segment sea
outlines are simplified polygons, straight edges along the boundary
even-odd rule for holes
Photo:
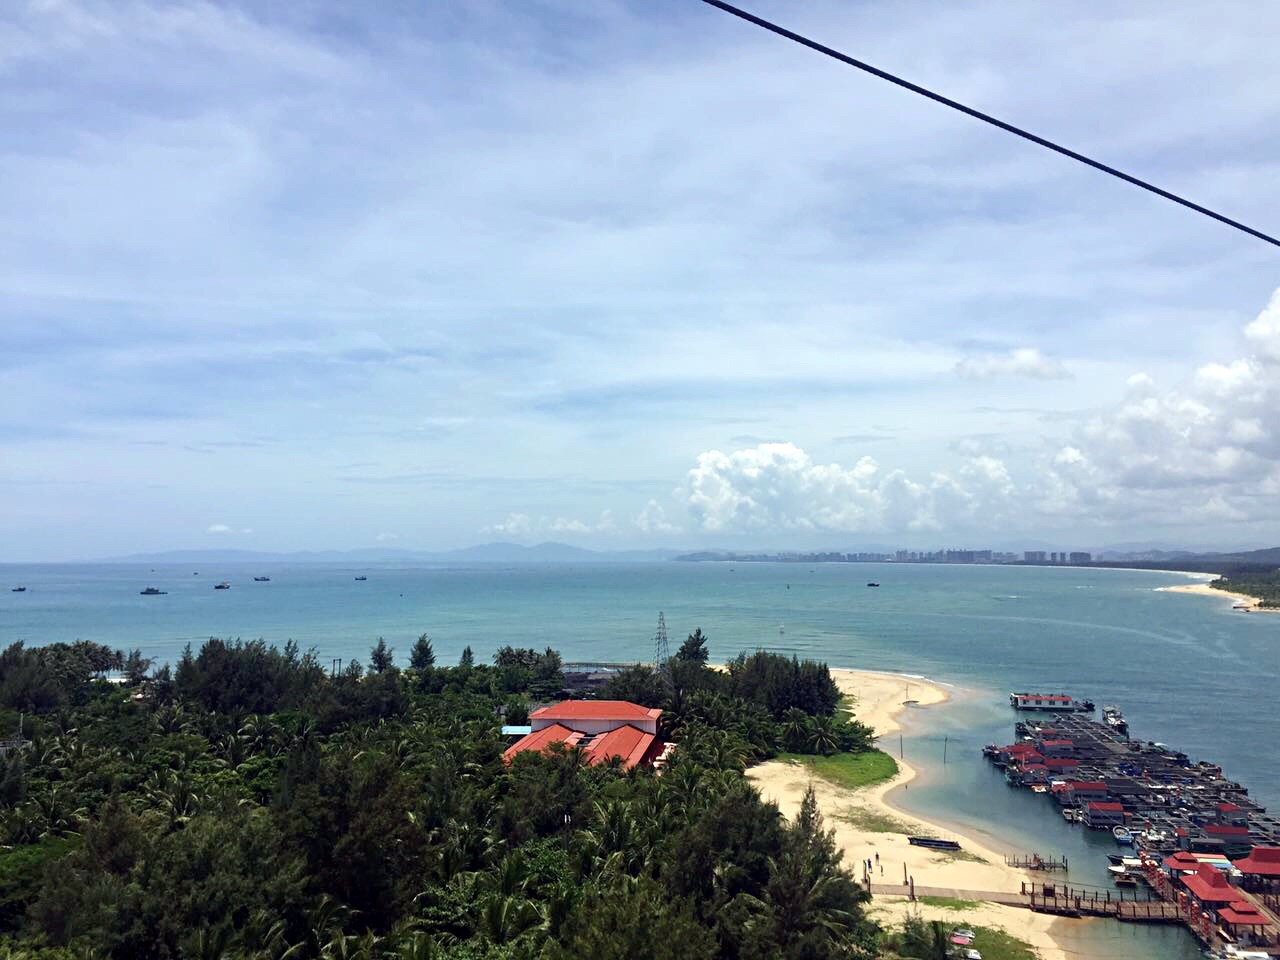
[[[1184,574],[1114,569],[970,565],[675,562],[443,566],[392,564],[9,565],[0,566],[0,644],[92,640],[170,662],[211,636],[297,643],[324,662],[363,660],[380,636],[405,658],[415,637],[429,633],[441,662],[453,662],[468,645],[481,660],[503,645],[556,648],[569,661],[652,661],[660,611],[674,649],[687,633],[702,628],[716,662],[759,647],[823,660],[834,666],[902,673],[906,700],[913,675],[951,685],[954,699],[944,707],[906,711],[904,734],[881,745],[919,768],[920,778],[891,798],[894,803],[1006,852],[1067,855],[1072,885],[1109,888],[1104,853],[1117,851],[1110,839],[1064,822],[1048,798],[1010,789],[979,754],[983,743],[1011,740],[1014,717],[1006,699],[1010,690],[1061,691],[1122,707],[1135,737],[1157,741],[1217,763],[1268,808],[1280,808],[1280,615],[1236,612],[1228,599],[1164,592],[1159,587],[1191,582]],[[1077,956],[1091,960],[1188,960],[1201,954],[1181,929],[1100,922],[1059,924],[1055,934]],[[158,596],[139,595],[149,585],[166,592]]]

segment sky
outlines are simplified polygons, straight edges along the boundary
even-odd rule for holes
[[[1153,543],[1232,549],[1280,542],[1280,250],[777,38],[694,0],[468,0],[452,4],[236,3],[16,0],[0,13],[0,561],[63,560],[167,549],[443,549],[492,540],[561,541],[592,547],[848,548]],[[1280,232],[1280,79],[1274,53],[1280,6],[1251,3],[1016,4],[744,1],[755,12],[1274,233]]]

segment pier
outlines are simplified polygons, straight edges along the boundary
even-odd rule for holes
[[[869,888],[872,895],[910,898],[939,897],[953,900],[986,902],[1068,917],[1103,917],[1129,922],[1181,923],[1184,918],[1175,904],[1155,899],[1122,899],[1106,891],[1086,890],[1056,885],[1024,885],[1019,892],[982,891],[913,885],[872,883]]]
[[[1025,884],[1018,895],[991,896],[974,891],[954,891],[939,895],[986,900],[1063,916],[1105,916],[1132,922],[1182,923],[1211,951],[1233,944],[1280,957],[1280,819],[1250,797],[1247,787],[1226,777],[1219,764],[1193,760],[1185,753],[1161,743],[1133,739],[1119,708],[1106,707],[1102,723],[1074,712],[1017,721],[1015,743],[985,747],[982,753],[1004,771],[1007,784],[1045,796],[1064,819],[1114,835],[1118,846],[1111,870],[1117,881],[1135,888],[1132,894],[1045,883]],[[1033,854],[1029,857],[1006,857],[1006,864],[1026,869],[1052,869],[1035,864],[1045,859]],[[925,894],[918,887],[905,895]]]
[[[1027,870],[1042,871],[1066,871],[1069,867],[1067,857],[1043,856],[1037,853],[1025,855],[1005,855],[1004,860],[1006,866]]]

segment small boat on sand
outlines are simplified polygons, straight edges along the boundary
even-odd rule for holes
[[[908,839],[909,844],[916,846],[933,849],[944,850],[958,850],[962,848],[957,841],[940,839],[936,838],[919,836],[909,836]]]

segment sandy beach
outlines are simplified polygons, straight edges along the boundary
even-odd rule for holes
[[[962,857],[908,845],[907,833],[953,837],[959,834],[893,807],[885,797],[914,778],[915,770],[899,760],[899,774],[891,781],[859,790],[846,790],[814,777],[800,764],[775,760],[747,770],[764,797],[775,801],[787,816],[795,815],[807,786],[812,783],[828,827],[834,829],[849,866],[861,878],[860,862],[872,858],[874,869],[873,883],[903,883],[904,870],[920,886],[999,892],[1017,892],[1023,880],[1033,879],[1026,872],[1004,866],[1003,856],[964,836]],[[950,697],[946,687],[923,678],[834,668],[830,672],[843,693],[853,699],[855,716],[882,737],[901,729],[897,719],[909,700],[920,708],[943,703]],[[868,909],[873,917],[888,926],[900,921],[910,909],[925,918],[963,925],[998,927],[1032,944],[1043,960],[1067,960],[1068,955],[1049,933],[1055,919],[1018,908],[989,904],[959,911],[940,906],[908,903],[905,899],[877,896]]]
[[[1268,613],[1275,613],[1280,612],[1280,608],[1265,608],[1260,606],[1260,598],[1233,592],[1225,591],[1211,587],[1208,582],[1199,582],[1191,584],[1182,584],[1156,588],[1157,592],[1181,593],[1212,597],[1218,599],[1231,601],[1234,606],[1241,607],[1249,612]]]

